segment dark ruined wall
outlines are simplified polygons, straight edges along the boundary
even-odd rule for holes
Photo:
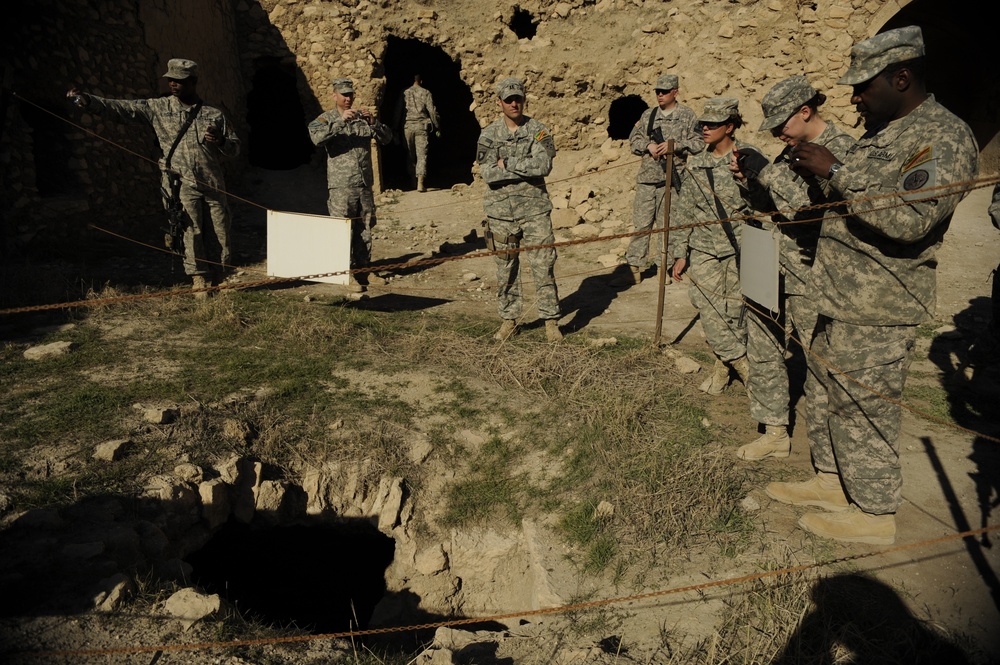
[[[149,98],[165,93],[161,77],[169,57],[187,57],[198,61],[203,69],[198,89],[208,101],[223,107],[241,127],[244,112],[231,0],[34,0],[6,7],[4,39],[0,47],[4,80],[0,158],[0,191],[3,226],[0,230],[3,254],[29,254],[38,249],[77,252],[81,242],[96,240],[110,243],[110,237],[86,228],[89,222],[140,240],[162,239],[156,160],[161,153],[148,126],[120,124],[71,108],[63,94],[73,84],[93,94],[116,98]],[[90,131],[118,145],[98,139]]]

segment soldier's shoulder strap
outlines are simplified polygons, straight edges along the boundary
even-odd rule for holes
[[[168,153],[165,158],[165,168],[169,171],[172,157],[184,135],[188,130],[203,106],[203,101],[199,101],[190,111],[186,120],[179,130]]]

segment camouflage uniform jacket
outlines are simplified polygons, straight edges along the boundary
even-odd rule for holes
[[[994,189],[991,204],[988,209],[988,212],[995,227],[1000,228],[1000,184],[997,184]]]
[[[977,171],[978,148],[969,126],[930,97],[904,117],[890,122],[879,131],[866,133],[849,152],[829,184],[847,201],[847,217],[828,216],[822,224],[813,277],[820,294],[819,312],[832,318],[856,325],[914,325],[932,318],[936,304],[936,253],[963,193],[922,201],[915,200],[930,194],[910,191],[968,181]],[[891,196],[867,202],[853,200],[887,194]]]
[[[720,157],[715,157],[707,150],[691,157],[687,163],[683,187],[674,210],[671,215],[671,226],[697,223],[720,219],[707,174],[711,169],[715,191],[728,217],[737,217],[752,213],[749,205],[742,198],[729,167],[731,159],[729,152]],[[669,243],[669,253],[675,259],[687,257],[689,248],[720,258],[735,254],[736,250],[721,224],[710,224],[705,226],[671,232]],[[738,246],[742,222],[734,221],[730,223]],[[740,151],[760,151],[754,146],[738,141],[734,146]]]
[[[556,151],[552,135],[542,123],[530,117],[512,133],[501,117],[483,129],[478,140],[477,155],[480,173],[487,185],[484,201],[485,212],[488,217],[511,221],[549,212],[552,206],[543,178],[550,173]],[[497,166],[498,159],[504,159],[504,169]]]
[[[643,157],[637,175],[637,183],[659,185],[665,183],[665,159],[656,160],[646,149],[652,140],[648,134],[650,115],[655,112],[654,129],[660,128],[665,140],[673,139],[675,143],[675,151],[674,162],[677,173],[682,173],[687,156],[699,153],[704,150],[705,145],[700,132],[696,114],[688,106],[678,103],[665,116],[656,105],[644,111],[630,133],[629,140],[632,153]]]
[[[195,119],[180,141],[171,158],[171,169],[179,173],[189,186],[199,190],[202,184],[214,189],[225,189],[224,176],[221,158],[238,156],[240,149],[240,141],[222,111],[214,107],[203,105]],[[185,106],[178,98],[171,96],[140,100],[123,100],[107,99],[88,94],[89,102],[88,109],[98,114],[109,113],[126,122],[146,121],[153,127],[163,155],[159,163],[162,170],[165,159],[192,107]],[[215,143],[205,142],[204,137],[208,126],[215,126],[225,141]]]
[[[401,110],[405,115],[405,124],[414,124],[424,126],[430,125],[435,129],[440,128],[440,121],[430,91],[420,86],[414,85],[403,91],[403,106]]]
[[[787,146],[775,159],[773,163],[763,168],[758,177],[737,182],[743,196],[756,211],[763,212],[797,210],[828,201],[829,185],[827,180],[810,176],[805,178],[789,168],[791,146]],[[785,278],[785,293],[805,295],[820,233],[820,220],[826,209],[813,209],[789,215],[773,215],[772,220],[779,222],[804,220],[800,223],[780,225],[780,265]],[[838,159],[844,159],[856,140],[830,122],[827,127],[811,142],[829,149]],[[775,225],[765,218],[761,220],[764,229],[772,229]]]
[[[316,146],[323,146],[327,154],[327,176],[329,189],[349,188],[370,188],[374,182],[371,152],[371,142],[373,138],[381,145],[387,145],[392,139],[391,128],[377,120],[372,126],[359,117],[347,123],[336,108],[323,113],[308,125],[309,136]]]

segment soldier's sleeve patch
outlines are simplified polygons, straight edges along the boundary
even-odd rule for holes
[[[541,141],[549,135],[545,129],[540,129],[534,136],[534,141]]]
[[[929,197],[928,192],[918,191],[936,185],[936,161],[933,156],[933,150],[932,145],[918,151],[902,166],[900,174],[902,182],[902,190],[901,198],[906,202]]]
[[[919,151],[906,163],[902,166],[901,171],[905,173],[922,164],[929,161],[933,158],[933,149],[931,145]]]

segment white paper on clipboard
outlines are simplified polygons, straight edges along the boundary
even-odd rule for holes
[[[345,271],[350,270],[351,225],[350,220],[325,216],[267,210],[267,275],[278,277],[296,277]],[[312,278],[308,281],[345,285],[349,283],[349,273],[338,274],[325,277]]]
[[[741,231],[740,284],[743,295],[774,312],[778,312],[779,239],[777,230],[772,231],[744,225]]]

